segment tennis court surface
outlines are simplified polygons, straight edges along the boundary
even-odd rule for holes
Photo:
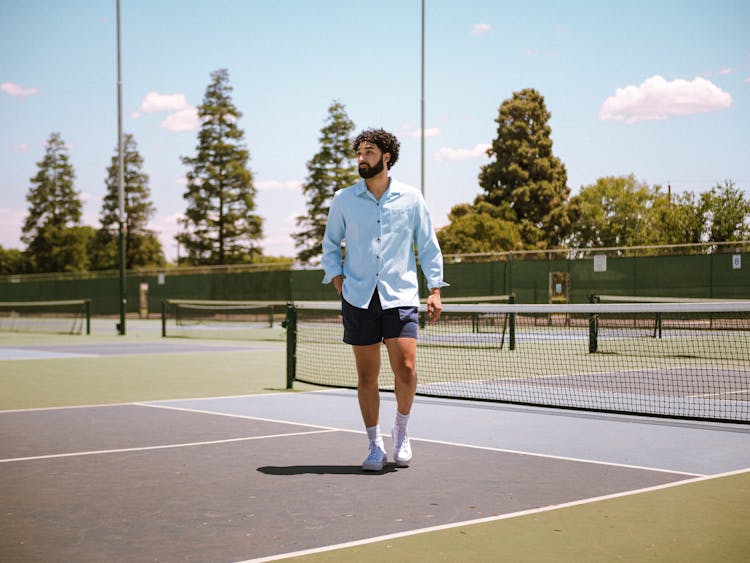
[[[389,464],[381,473],[367,474],[359,468],[368,443],[361,429],[355,391],[334,390],[7,411],[0,412],[0,561],[228,561],[267,560],[303,553],[326,554],[329,549],[424,536],[430,531],[515,518],[643,495],[750,471],[750,429],[747,425],[657,419],[418,397],[410,426],[415,456],[412,467],[402,469]],[[728,528],[723,538],[704,537],[704,544],[719,543],[728,554],[748,552],[750,539]],[[388,433],[395,406],[392,394],[382,394],[382,429]],[[439,551],[411,553],[410,560],[440,560]],[[504,559],[503,545],[490,545],[487,560]],[[598,560],[614,560],[619,554],[601,552]],[[389,559],[384,550],[368,560]],[[733,495],[748,500],[747,488]],[[607,531],[591,529],[593,537]]]

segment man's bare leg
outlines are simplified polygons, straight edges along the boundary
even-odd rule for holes
[[[387,460],[384,443],[380,435],[379,420],[379,410],[380,402],[379,398],[378,377],[380,369],[380,343],[367,346],[353,346],[358,376],[358,396],[361,413],[367,432],[370,443],[368,456],[361,465],[364,471],[381,471]]]
[[[380,402],[379,397],[378,378],[380,370],[380,343],[366,346],[353,346],[358,377],[358,399],[363,420],[366,427],[371,427],[379,424],[379,410]]]
[[[395,380],[395,393],[397,401],[398,412],[404,415],[410,414],[416,390],[417,381],[416,370],[416,338],[392,338],[384,340],[389,354],[389,359]]]
[[[398,410],[391,435],[393,439],[394,454],[393,455],[396,465],[400,467],[408,467],[412,459],[412,452],[407,431],[408,422],[416,390],[417,379],[415,366],[416,360],[416,338],[394,338],[385,340],[389,355],[390,364],[394,374],[396,396]]]

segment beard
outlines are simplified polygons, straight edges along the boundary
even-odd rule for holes
[[[377,175],[384,170],[384,163],[382,158],[379,163],[373,167],[366,166],[364,167],[360,166],[358,169],[359,175],[364,179],[369,179]]]

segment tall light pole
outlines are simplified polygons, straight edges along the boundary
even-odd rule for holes
[[[120,321],[117,328],[120,335],[126,335],[126,297],[125,274],[125,227],[124,192],[124,162],[122,142],[123,137],[122,130],[122,92],[121,63],[120,0],[116,0],[117,18],[117,88],[118,126],[118,237],[119,263],[119,301]]]
[[[420,108],[421,112],[420,143],[421,141],[420,152],[420,185],[423,198],[425,194],[425,104],[425,0],[421,0],[421,104]]]

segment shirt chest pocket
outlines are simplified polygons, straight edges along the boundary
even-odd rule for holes
[[[411,231],[411,208],[391,208],[384,210],[384,214],[385,224],[391,232],[405,234]]]

